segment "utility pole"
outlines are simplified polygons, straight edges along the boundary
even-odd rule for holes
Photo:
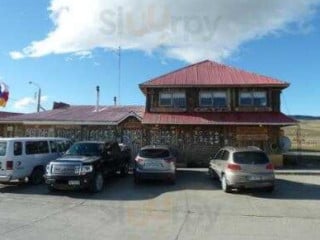
[[[34,82],[30,81],[29,80],[29,84],[34,85],[37,87],[38,87],[37,106],[37,112],[40,112],[41,106],[41,89],[40,85]]]
[[[118,100],[118,105],[120,105],[121,93],[121,46],[119,46],[118,53],[118,97],[117,102]]]

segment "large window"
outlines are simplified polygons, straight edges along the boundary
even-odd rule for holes
[[[227,96],[227,92],[225,91],[207,91],[205,92],[200,92],[200,106],[203,107],[213,107],[217,108],[226,107],[228,103]]]
[[[40,154],[49,153],[49,149],[48,142],[46,141],[32,141],[30,142],[26,142],[26,148],[25,150],[27,155],[32,154]]]
[[[171,93],[160,93],[159,100],[159,105],[163,107],[170,107],[185,108],[186,106],[186,96],[185,92],[175,92]]]
[[[267,95],[266,91],[241,91],[239,95],[239,105],[242,106],[251,106],[262,107],[267,106]]]

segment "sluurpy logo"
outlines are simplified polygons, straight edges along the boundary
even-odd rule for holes
[[[8,86],[4,83],[0,83],[0,105],[1,107],[5,107],[9,98],[9,93]]]

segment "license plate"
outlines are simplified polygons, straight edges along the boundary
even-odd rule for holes
[[[69,182],[68,180],[68,185],[72,185],[72,186],[76,185],[80,185],[80,181],[78,180],[70,180]]]
[[[148,168],[160,168],[163,166],[159,163],[156,163],[153,162],[149,163],[145,163],[145,167]]]
[[[257,181],[262,180],[262,177],[258,176],[251,176],[247,178],[252,181]]]

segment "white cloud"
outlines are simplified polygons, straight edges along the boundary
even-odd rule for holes
[[[237,50],[243,43],[263,37],[271,34],[292,31],[292,25],[300,32],[310,28],[308,21],[315,11],[316,4],[320,4],[320,0],[241,0],[174,0],[164,0],[160,1],[150,0],[52,0],[49,9],[51,18],[55,26],[54,30],[48,33],[45,39],[33,42],[28,46],[20,51],[14,51],[9,54],[14,59],[20,59],[26,57],[39,57],[51,54],[76,53],[86,57],[91,56],[91,50],[97,48],[116,49],[120,44],[124,50],[132,49],[144,51],[149,53],[160,49],[164,56],[192,62],[204,59],[221,60],[228,57]]]
[[[10,52],[10,54],[11,58],[16,60],[21,59],[27,56],[23,53],[16,51],[12,51],[14,52]]]
[[[34,112],[35,108],[37,104],[37,99],[30,97],[24,97],[14,102],[13,107],[16,111],[25,112]],[[41,99],[41,105],[42,105],[48,101],[48,96],[42,96]]]

